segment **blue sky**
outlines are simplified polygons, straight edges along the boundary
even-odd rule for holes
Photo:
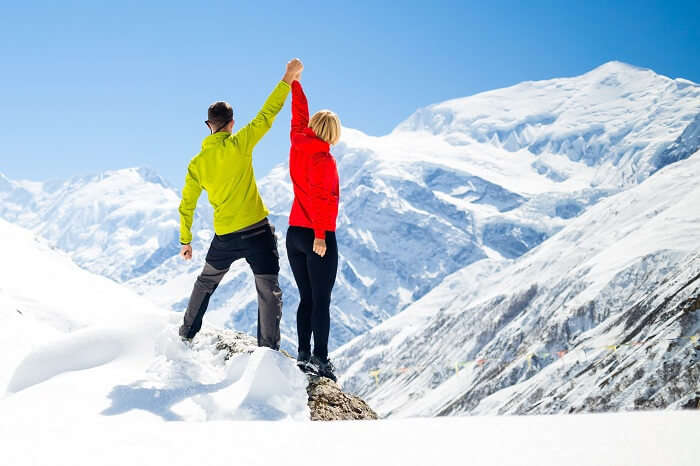
[[[298,55],[306,65],[304,80],[312,111],[329,107],[339,113],[344,125],[375,135],[385,134],[421,106],[529,80],[578,75],[612,59],[650,68],[664,75],[700,81],[700,2],[590,1],[584,2],[358,1],[314,1],[201,2],[72,1],[4,3],[0,17],[0,171],[11,178],[41,180],[67,177],[132,166],[150,166],[176,186],[181,186],[187,163],[208,133],[203,123],[209,103],[225,99],[233,105],[238,125],[250,120],[281,76],[287,60]],[[271,131],[255,150],[255,168],[259,178],[288,156],[289,107],[285,106]]]

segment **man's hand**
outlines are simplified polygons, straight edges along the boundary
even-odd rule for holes
[[[285,74],[282,80],[286,82],[291,85],[294,80],[299,79],[304,68],[303,63],[298,58],[294,58],[287,63],[286,70]]]
[[[192,248],[191,244],[185,244],[187,245],[182,245],[181,250],[179,256],[186,260],[191,260],[192,258]]]
[[[315,238],[314,240],[313,247],[313,252],[317,254],[322,257],[325,255],[327,247],[326,248],[326,243],[324,239]]]

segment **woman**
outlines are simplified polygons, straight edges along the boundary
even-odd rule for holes
[[[336,144],[340,137],[341,128],[339,119],[333,112],[326,110],[318,111],[309,121],[308,104],[299,80],[301,72],[292,83],[292,105],[290,173],[295,195],[290,215],[286,243],[288,258],[300,293],[300,301],[297,313],[298,349],[298,365],[302,371],[316,374],[335,380],[334,368],[328,357],[328,341],[330,325],[330,302],[338,265],[338,253],[335,232],[339,198],[339,180],[335,161],[329,150],[329,146]],[[312,333],[314,342],[313,353],[311,349]]]

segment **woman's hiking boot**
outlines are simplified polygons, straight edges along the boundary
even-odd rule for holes
[[[309,363],[315,370],[315,371],[319,376],[328,378],[332,380],[333,382],[337,382],[337,379],[334,373],[335,368],[331,361],[326,358],[325,361],[314,355],[311,358]]]

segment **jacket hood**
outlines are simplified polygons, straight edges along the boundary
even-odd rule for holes
[[[231,136],[231,133],[222,131],[220,132],[214,133],[210,135],[206,136],[202,142],[202,149],[210,145],[215,144],[221,143],[226,138]]]
[[[318,137],[315,133],[312,128],[308,127],[302,131],[294,135],[295,140],[295,144],[299,145],[306,152],[316,153],[319,152],[329,152],[330,148],[329,144]]]

